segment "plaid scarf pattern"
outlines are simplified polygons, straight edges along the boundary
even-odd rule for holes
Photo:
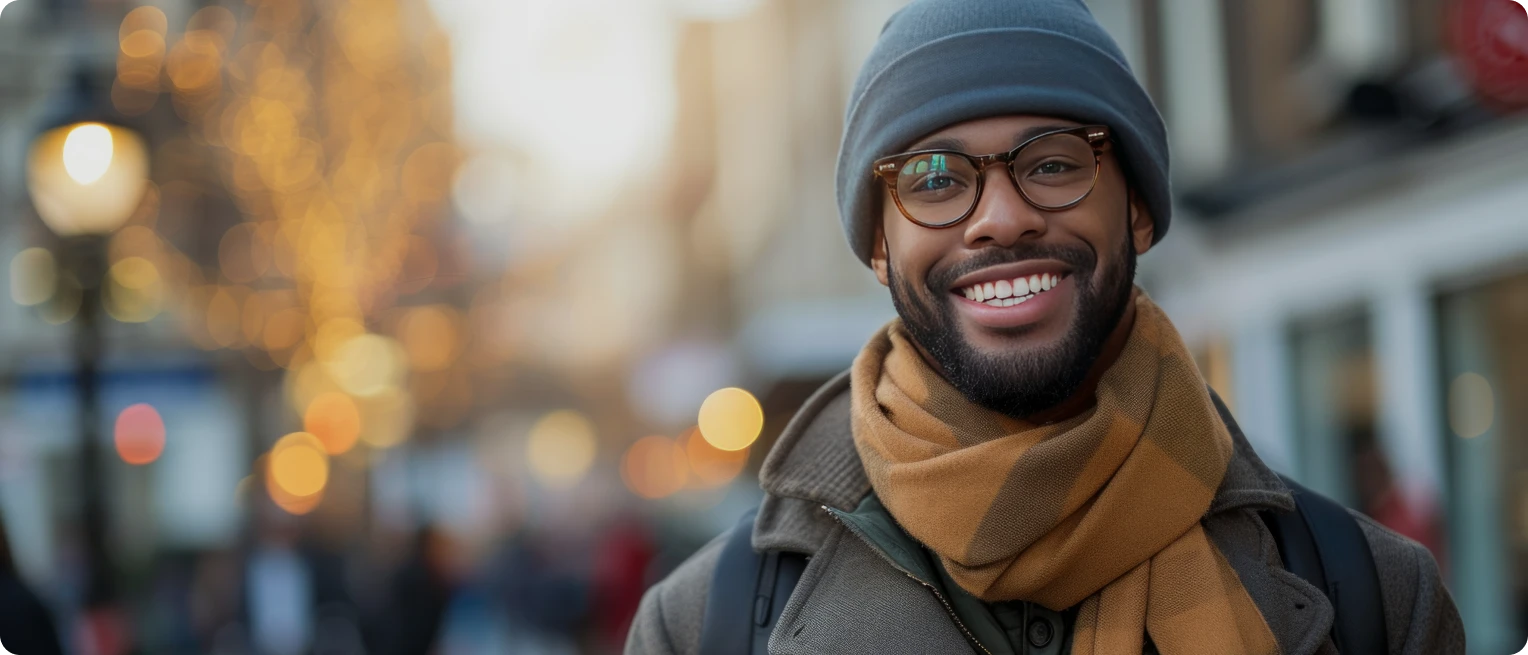
[[[1217,414],[1188,350],[1164,313],[1138,288],[1134,298],[1136,317],[1122,354],[1100,380],[1093,409],[1066,421],[1036,426],[971,403],[922,359],[898,319],[879,331],[857,357],[851,373],[853,438],[875,492],[905,530],[935,553],[956,583],[984,601],[1027,600],[1057,611],[1079,605],[1072,650],[1079,655],[1139,654],[1148,633],[1162,655],[1273,655],[1280,652],[1269,627],[1225,558],[1200,525],[1232,456],[1232,439]]]

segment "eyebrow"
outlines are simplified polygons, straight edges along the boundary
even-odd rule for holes
[[[920,141],[910,148],[909,151],[926,150],[951,150],[966,152],[966,145],[964,141],[953,137],[936,137]],[[1058,130],[1071,129],[1079,126],[1073,125],[1050,124],[1029,127],[1016,134],[1012,142],[1014,148],[1039,134]]]

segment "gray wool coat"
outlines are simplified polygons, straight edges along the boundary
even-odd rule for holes
[[[848,373],[831,380],[805,403],[767,456],[759,477],[766,495],[753,528],[752,543],[757,550],[779,549],[809,555],[809,561],[770,638],[770,654],[908,653],[968,653],[977,651],[935,594],[895,568],[824,510],[824,506],[851,512],[872,490],[850,436]],[[1329,634],[1335,615],[1331,604],[1321,591],[1283,568],[1271,534],[1256,514],[1261,510],[1293,511],[1291,490],[1261,462],[1233,421],[1229,423],[1236,444],[1232,463],[1202,524],[1230,563],[1270,626],[1284,655],[1337,655]],[[1372,551],[1380,577],[1388,651],[1393,655],[1450,655],[1465,653],[1463,623],[1427,549],[1355,512]],[[629,655],[697,654],[711,577],[727,533],[710,542],[644,595],[624,651]]]

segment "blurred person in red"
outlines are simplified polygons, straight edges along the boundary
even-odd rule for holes
[[[599,541],[593,576],[593,611],[597,638],[603,649],[611,651],[619,650],[624,641],[648,583],[648,569],[656,554],[656,548],[646,527],[635,519],[627,518],[612,525]]]
[[[1359,496],[1360,509],[1379,523],[1425,546],[1439,561],[1441,570],[1447,574],[1442,521],[1436,507],[1420,506],[1409,499],[1395,479],[1385,454],[1370,429],[1358,430],[1354,443],[1353,459]]]
[[[1207,386],[1171,320],[1135,283],[1136,262],[1166,235],[1173,212],[1165,125],[1117,46],[1079,0],[914,0],[890,19],[863,68],[849,102],[836,177],[841,218],[852,249],[889,291],[899,318],[872,335],[850,368],[810,398],[774,445],[759,474],[766,497],[755,515],[706,546],[646,594],[627,644],[627,653],[1070,653],[1093,655],[1323,655],[1464,653],[1462,621],[1427,549],[1276,474],[1263,464],[1223,403]]]

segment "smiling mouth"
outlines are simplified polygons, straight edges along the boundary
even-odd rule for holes
[[[1057,274],[1046,273],[976,284],[960,288],[958,292],[969,300],[995,307],[1007,307],[1023,303],[1039,295],[1052,289],[1071,274]]]

